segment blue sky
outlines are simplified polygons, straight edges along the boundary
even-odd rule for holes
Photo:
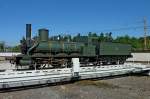
[[[4,41],[9,45],[14,45],[18,43],[21,38],[25,35],[25,24],[27,23],[31,23],[32,25],[32,34],[33,36],[37,35],[37,30],[40,28],[46,28],[50,29],[50,35],[64,34],[68,34],[75,35],[78,33],[86,34],[91,31],[94,32],[100,33],[101,32],[111,32],[112,29],[113,35],[114,37],[122,35],[128,34],[131,36],[143,36],[143,28],[134,29],[126,30],[117,30],[115,29],[130,27],[143,26],[143,17],[146,16],[148,21],[148,24],[150,24],[150,0],[0,0],[0,41]]]

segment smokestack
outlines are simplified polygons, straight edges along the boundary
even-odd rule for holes
[[[30,48],[31,44],[31,24],[26,24],[26,38],[27,48]]]

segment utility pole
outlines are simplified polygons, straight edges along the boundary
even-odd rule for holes
[[[147,50],[147,20],[145,16],[143,21],[144,23],[144,50]]]

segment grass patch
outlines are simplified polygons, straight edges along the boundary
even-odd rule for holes
[[[119,88],[119,86],[108,83],[102,81],[98,81],[86,80],[82,80],[84,81],[80,81],[76,82],[76,85],[87,86],[95,86],[99,88],[110,88],[114,89],[115,88]]]

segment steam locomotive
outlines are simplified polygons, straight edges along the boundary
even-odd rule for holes
[[[31,24],[26,24],[26,38],[25,40],[21,40],[21,52],[22,54],[16,56],[14,61],[17,67],[18,66],[29,66],[29,68],[33,68],[34,67],[38,69],[45,68],[70,67],[72,64],[71,59],[74,58],[79,58],[81,67],[82,66],[97,66],[104,65],[119,64],[123,64],[126,60],[127,58],[131,57],[131,45],[127,44],[116,43],[110,42],[101,42],[97,40],[94,40],[97,38],[94,38],[86,36],[78,36],[72,41],[54,40],[50,40],[49,37],[49,30],[47,29],[39,29],[38,32],[39,34],[38,39],[34,40],[31,37]]]

